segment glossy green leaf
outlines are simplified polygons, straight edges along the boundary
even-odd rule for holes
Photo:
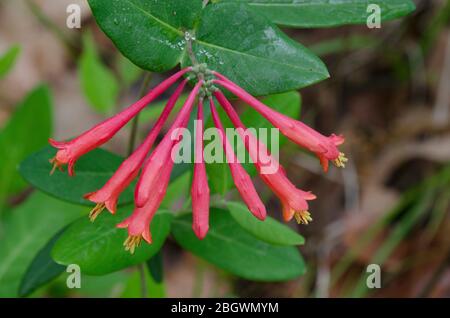
[[[52,236],[73,220],[80,216],[85,209],[81,207],[63,202],[50,197],[39,192],[36,192],[24,203],[10,212],[7,216],[3,225],[4,231],[0,232],[0,297],[17,297],[19,286],[22,278],[37,252],[42,249]]]
[[[102,62],[96,50],[94,42],[91,33],[85,33],[83,37],[83,43],[84,45],[82,54],[80,58],[78,70],[81,88],[89,104],[98,112],[107,113],[111,111],[114,107],[118,98],[119,88],[117,81],[114,75]]]
[[[157,253],[163,244],[170,230],[170,226],[172,215],[168,213],[158,213],[154,218],[151,224],[151,230],[153,241],[152,245],[144,242],[137,248],[134,254],[131,254],[123,248],[123,243],[127,237],[127,230],[116,228],[116,225],[132,212],[130,208],[125,208],[120,210],[118,215],[112,215],[108,213],[102,213],[93,224],[88,218],[83,218],[68,227],[68,228],[57,241],[52,251],[52,257],[57,263],[65,265],[72,264],[78,264],[84,274],[93,275],[102,275],[110,273],[144,262]]]
[[[381,10],[381,20],[384,21],[395,19],[409,14],[416,8],[412,0],[338,0],[334,1],[326,0],[226,0],[219,0],[222,2],[242,2],[246,3],[255,11],[265,16],[275,23],[286,26],[311,28],[312,27],[326,27],[350,24],[366,24],[368,17],[374,11],[368,11],[369,4],[374,4],[379,6]]]
[[[21,298],[30,294],[40,287],[53,280],[65,271],[66,267],[58,264],[51,258],[50,254],[51,250],[59,237],[62,235],[63,230],[61,230],[51,238],[48,242],[36,255],[26,271],[26,272],[22,278],[19,290],[19,295]]]
[[[113,0],[88,0],[89,4],[98,24],[123,54],[135,64],[144,69],[157,72],[169,70],[178,64],[184,53],[184,30],[192,29],[202,7],[202,0]]]
[[[20,53],[20,47],[16,45],[16,46],[11,47],[7,52],[0,56],[0,79],[1,79],[7,75],[13,67]]]
[[[254,217],[244,204],[233,202],[227,202],[226,205],[231,215],[240,226],[260,240],[276,245],[282,245],[286,246],[297,245],[303,245],[305,241],[302,236],[287,226],[268,216],[266,220],[262,221]]]
[[[188,214],[175,218],[172,224],[172,232],[176,240],[183,248],[221,268],[238,276],[246,279],[260,281],[281,281],[293,279],[305,273],[305,264],[296,247],[277,246],[266,243],[257,239],[242,228],[231,216],[227,211],[211,208],[210,229],[205,239],[199,240],[192,231],[192,215]]]
[[[144,69],[159,72],[171,69],[181,62],[184,67],[192,62],[186,51],[185,31],[189,31],[195,35],[193,46],[194,54],[199,62],[206,62],[210,68],[222,72],[254,95],[261,95],[277,93],[299,88],[321,81],[329,76],[326,67],[313,53],[288,37],[264,17],[254,13],[246,4],[221,3],[208,6],[201,11],[201,0],[156,0],[152,1],[136,0],[89,0],[90,5],[97,22],[105,33],[110,37],[121,52],[135,64]]]
[[[264,95],[278,93],[296,89],[310,85],[325,79],[329,76],[327,69],[320,59],[303,46],[291,39],[265,18],[255,13],[246,4],[232,3],[221,3],[207,6],[202,12],[201,20],[195,34],[196,38],[193,48],[199,62],[207,63],[210,68],[222,73],[254,95]],[[183,65],[191,64],[187,54],[183,60]]]
[[[37,188],[60,199],[79,204],[92,204],[83,198],[83,195],[101,188],[112,175],[124,159],[103,149],[96,149],[81,157],[77,162],[75,168],[75,177],[68,176],[67,172],[55,171],[53,175],[49,175],[52,167],[48,160],[56,155],[56,151],[53,147],[48,146],[35,153],[22,162],[19,168],[21,175],[30,183]],[[122,195],[119,202],[123,204],[133,201],[133,193],[130,186]]]
[[[17,171],[17,167],[22,160],[45,145],[51,134],[52,126],[52,102],[49,90],[46,86],[40,86],[32,91],[17,108],[7,124],[0,133],[0,212],[7,196],[17,193],[25,188],[26,184]]]
[[[261,100],[273,109],[292,118],[299,118],[301,107],[301,97],[299,93],[295,91],[291,91],[286,93],[271,95]],[[211,191],[215,193],[224,194],[234,187],[234,183],[227,163],[212,163],[207,165],[207,169]],[[244,106],[244,111],[240,114],[240,118],[247,128],[254,128],[258,134],[259,129],[270,129],[274,127],[256,111],[248,106]],[[216,104],[222,123],[225,128],[229,128],[234,127],[222,109]],[[243,162],[243,166],[251,176],[255,176],[257,173],[253,163],[249,162],[247,152],[246,154],[247,161]],[[246,149],[240,138],[236,138],[234,143],[235,145],[235,153],[240,153]],[[279,147],[287,142],[287,138],[279,134]],[[271,143],[270,134],[267,134],[268,138],[266,144],[271,151]],[[209,128],[213,125],[210,120],[208,124]]]

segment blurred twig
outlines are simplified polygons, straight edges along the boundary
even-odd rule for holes
[[[141,298],[147,298],[148,295],[147,286],[146,272],[145,265],[146,264],[142,263],[138,265],[137,266],[139,274],[140,282],[141,294]]]
[[[450,93],[448,89],[450,82],[450,30],[447,30],[447,42],[445,54],[445,60],[444,62],[437,94],[436,101],[433,112],[433,119],[434,123],[440,126],[446,125],[450,118]]]
[[[417,296],[418,297],[429,297],[438,283],[440,279],[450,265],[450,244],[448,244],[445,255],[446,255],[445,258],[438,267],[436,271],[435,271],[430,279],[423,289],[421,290]]]
[[[138,114],[133,118],[132,123],[131,130],[128,149],[128,155],[132,155],[130,154],[134,151],[136,140],[137,135],[139,120],[139,114]],[[151,79],[151,73],[147,72],[144,78],[140,89],[139,96],[141,98],[145,95],[148,85]]]
[[[52,20],[47,17],[38,5],[31,0],[25,0],[26,4],[35,17],[37,18],[39,22],[51,32],[66,46],[71,55],[75,57],[79,53],[80,49],[72,40],[72,39],[67,36]]]
[[[435,42],[442,29],[449,23],[450,19],[450,1],[446,0],[448,1],[443,1],[444,5],[436,8],[436,13],[428,25],[426,29],[423,33],[423,36],[421,42],[422,49],[424,50],[425,54],[430,50],[432,46]]]

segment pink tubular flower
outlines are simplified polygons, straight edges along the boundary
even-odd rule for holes
[[[173,166],[173,161],[169,160],[166,166],[166,169],[162,170],[158,177],[160,178],[150,193],[149,199],[143,207],[136,207],[133,212],[132,215],[116,226],[119,228],[128,228],[128,236],[124,243],[125,249],[133,254],[136,248],[141,242],[142,238],[151,245],[152,239],[150,229],[150,224],[162,201],[166,193],[169,181],[170,181],[170,176]]]
[[[301,122],[277,112],[265,105],[234,83],[221,74],[215,72],[214,74],[221,80],[215,80],[212,82],[222,86],[231,92],[260,113],[270,122],[276,127],[287,137],[300,146],[316,154],[319,159],[324,171],[328,170],[329,161],[332,161],[338,167],[344,167],[347,160],[344,153],[340,152],[337,146],[341,145],[344,141],[344,137],[333,134],[328,137],[325,136]]]
[[[192,69],[190,66],[176,73],[156,87],[144,97],[118,114],[98,124],[78,137],[68,142],[59,142],[49,138],[49,143],[54,147],[58,149],[56,156],[49,161],[53,164],[52,174],[56,168],[62,169],[62,165],[68,164],[68,172],[70,176],[74,176],[74,165],[78,158],[103,144],[112,138],[115,134],[147,105],[160,95],[169,87],[173,84],[183,75]]]
[[[249,175],[238,161],[228,140],[212,99],[210,97],[210,108],[214,123],[219,132],[222,142],[233,179],[237,189],[239,192],[243,200],[252,214],[260,220],[264,220],[266,217],[266,209],[255,188]]]
[[[188,80],[184,80],[178,87],[169,100],[166,106],[155,124],[142,144],[122,163],[118,169],[102,188],[94,192],[89,193],[84,196],[87,199],[97,204],[91,212],[89,216],[92,222],[102,212],[105,207],[113,214],[116,212],[116,207],[118,199],[120,195],[137,175],[148,153],[152,147],[163,126],[174,107]]]
[[[277,195],[281,202],[283,207],[283,218],[289,222],[294,216],[298,223],[308,224],[312,219],[308,210],[308,205],[307,200],[312,200],[317,197],[311,193],[303,191],[297,188],[290,182],[285,173],[283,168],[269,153],[265,145],[261,142],[251,133],[244,135],[246,128],[240,119],[233,107],[221,91],[216,91],[214,95],[221,105],[236,128],[242,139],[262,179],[271,190]],[[271,173],[263,173],[263,165],[260,160],[263,156],[265,157],[269,156],[271,164],[276,164],[277,169]]]
[[[193,220],[192,228],[194,232],[199,239],[203,239],[207,234],[209,227],[209,213],[210,191],[208,184],[205,164],[203,156],[203,99],[199,99],[198,108],[197,122],[195,134],[195,154],[194,171],[191,192],[192,198]]]
[[[163,139],[153,152],[145,164],[135,190],[135,202],[137,207],[143,207],[148,200],[153,187],[158,182],[157,178],[161,171],[165,169],[168,161],[173,161],[170,157],[173,145],[178,141],[179,137],[174,139],[172,135],[174,133],[181,128],[185,128],[187,124],[196,97],[203,83],[201,80],[193,89],[173,124]]]

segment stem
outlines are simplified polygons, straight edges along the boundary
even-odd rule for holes
[[[203,6],[202,7],[204,8],[208,5],[209,1],[210,0],[203,0]]]
[[[33,14],[38,20],[41,24],[54,34],[67,48],[70,53],[75,57],[79,51],[79,49],[68,36],[66,36],[56,24],[52,20],[47,17],[37,4],[30,0],[26,0],[25,2],[28,7]]]
[[[128,150],[128,155],[131,155],[135,147],[136,140],[138,128],[139,120],[139,113],[132,119],[132,124],[130,136]],[[142,98],[145,94],[146,90],[151,78],[151,73],[146,73],[146,74],[142,83],[139,94],[140,98]]]
[[[137,266],[139,272],[141,287],[141,298],[147,298],[148,295],[147,290],[147,285],[145,269],[145,265],[146,264],[142,263]]]
[[[199,64],[194,52],[193,51],[192,42],[194,38],[193,39],[193,35],[188,32],[185,33],[186,45],[186,51],[191,61],[193,66],[195,66],[199,65]],[[200,81],[204,81],[204,77],[203,74],[200,73],[198,76],[198,80]]]
[[[186,32],[186,50],[189,57],[193,65],[194,66],[195,66],[199,64],[193,51],[192,44],[193,37],[192,36],[189,32]]]
[[[205,267],[203,263],[199,260],[197,258],[197,263],[194,280],[192,295],[193,298],[197,298],[201,297],[203,290],[204,281]]]

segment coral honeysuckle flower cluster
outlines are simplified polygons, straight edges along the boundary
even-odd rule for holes
[[[122,163],[114,174],[101,189],[85,195],[86,199],[96,204],[89,216],[92,221],[106,208],[112,214],[116,213],[119,196],[135,178],[139,177],[135,190],[135,208],[132,214],[116,226],[128,229],[128,237],[124,243],[125,248],[132,253],[142,240],[152,243],[150,224],[166,193],[174,163],[171,154],[179,148],[182,137],[181,130],[187,126],[192,112],[197,105],[197,123],[195,135],[195,158],[191,192],[192,198],[193,230],[199,239],[204,239],[209,228],[209,217],[210,195],[205,164],[203,156],[203,138],[204,102],[209,103],[213,121],[217,129],[236,188],[251,213],[260,220],[264,220],[267,214],[265,206],[257,192],[249,175],[237,159],[218,115],[213,97],[216,99],[240,134],[245,146],[263,181],[281,201],[283,217],[286,222],[294,218],[299,223],[307,224],[312,220],[308,207],[308,201],[317,198],[311,192],[300,190],[287,178],[285,171],[268,152],[264,144],[251,134],[242,135],[245,127],[234,108],[219,88],[226,89],[258,112],[283,134],[298,145],[314,153],[319,159],[323,168],[326,172],[330,161],[339,167],[344,167],[347,160],[337,147],[344,142],[344,137],[335,135],[325,136],[301,122],[277,112],[265,105],[220,73],[209,70],[205,64],[200,64],[179,71],[161,83],[138,101],[114,116],[98,124],[71,141],[63,142],[49,140],[50,144],[59,150],[50,161],[53,165],[53,171],[67,165],[69,175],[73,177],[75,163],[81,156],[107,142],[135,116],[177,81],[181,82],[167,103],[155,124],[139,147]],[[157,138],[186,85],[190,80],[196,83],[168,131],[156,147],[151,151]],[[277,169],[268,173],[264,172],[264,164],[260,159],[262,153],[269,156],[271,164],[277,163]]]

